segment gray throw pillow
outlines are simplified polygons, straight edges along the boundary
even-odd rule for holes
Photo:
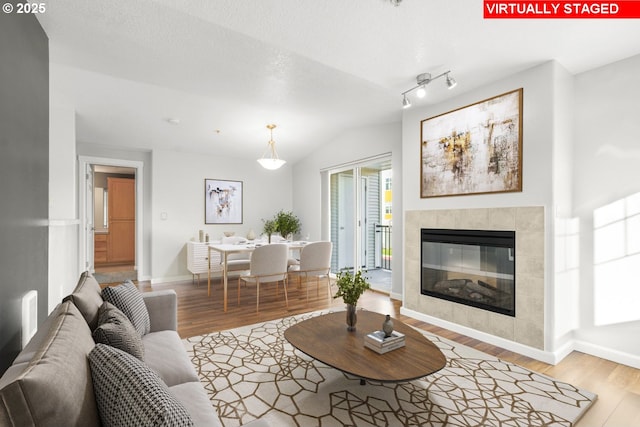
[[[171,393],[166,385],[154,371],[138,359],[125,352],[103,344],[96,344],[95,348],[89,353],[89,360],[95,396],[101,420],[103,426],[194,426],[193,421],[186,409]]]
[[[131,322],[123,312],[110,303],[105,301],[98,310],[98,327],[94,330],[92,335],[95,342],[109,345],[124,351],[136,357],[141,360],[144,360],[144,347],[140,336]]]
[[[140,335],[143,336],[150,332],[150,320],[147,308],[141,293],[131,281],[126,281],[120,285],[113,287],[107,287],[102,290],[102,296],[104,300],[111,303],[123,312],[129,319]]]

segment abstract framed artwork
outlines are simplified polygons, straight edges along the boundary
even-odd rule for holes
[[[205,224],[243,224],[243,181],[237,181],[210,179],[205,179]]]
[[[522,191],[522,125],[523,89],[521,88],[421,121],[420,184],[421,198]]]

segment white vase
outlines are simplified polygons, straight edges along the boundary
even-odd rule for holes
[[[256,236],[255,232],[251,229],[250,229],[246,236],[248,240],[255,240]]]

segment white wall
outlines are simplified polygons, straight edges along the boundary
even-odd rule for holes
[[[638,301],[635,296],[620,288],[630,285],[630,293],[640,287],[637,264],[633,271],[626,271],[620,278],[599,284],[595,282],[593,215],[594,210],[608,204],[625,198],[640,191],[640,121],[637,116],[640,109],[640,55],[577,75],[575,79],[575,131],[573,181],[573,214],[579,221],[580,252],[579,257],[580,299],[580,311],[579,328],[574,335],[582,350],[640,368],[640,340],[637,335],[640,328],[640,310],[636,308],[637,319],[624,322],[596,325],[595,316],[598,306],[610,298],[633,298],[637,307]],[[597,286],[605,287],[601,298],[596,300]]]
[[[292,173],[291,166],[287,165],[276,171],[265,170],[254,160],[243,160],[210,156],[198,154],[159,150],[154,150],[152,157],[152,235],[151,270],[153,283],[192,278],[186,267],[186,242],[198,236],[198,231],[202,229],[209,234],[211,240],[220,239],[224,231],[233,231],[238,235],[246,236],[251,228],[259,236],[262,231],[262,219],[272,218],[279,209],[292,210]],[[243,181],[243,223],[238,225],[204,225],[204,179],[217,179]],[[301,218],[306,231],[305,220]]]
[[[142,220],[143,250],[144,258],[141,263],[138,259],[138,280],[150,280],[151,276],[151,260],[152,246],[151,223],[151,200],[152,196],[151,187],[151,153],[147,151],[126,149],[124,148],[114,148],[102,145],[78,142],[76,147],[78,156],[94,157],[120,160],[142,162],[143,166],[143,216]],[[137,221],[141,219],[136,218]]]
[[[554,62],[546,63],[470,92],[463,93],[439,104],[404,110],[403,119],[403,150],[404,156],[402,165],[404,205],[404,210],[437,209],[455,209],[484,207],[543,206],[552,204],[552,175],[550,170],[553,140],[553,95]],[[420,121],[459,108],[523,87],[523,192],[432,198],[420,199]],[[548,169],[540,165],[549,165]]]
[[[77,193],[76,189],[77,173],[75,129],[75,112],[72,108],[59,106],[50,106],[49,114],[50,118],[49,141],[49,232],[48,311],[52,311],[61,300],[73,290],[79,277],[78,252],[78,241],[79,223],[77,213]]]
[[[420,120],[520,87],[524,87],[523,193],[419,199],[419,163],[414,156],[405,156],[403,160],[404,190],[404,210],[449,209],[538,205],[545,206],[545,221],[547,225],[545,252],[545,349],[560,358],[570,350],[575,349],[640,368],[640,342],[637,338],[640,318],[616,323],[596,325],[596,311],[603,301],[595,298],[595,294],[607,296],[607,291],[599,293],[595,282],[593,214],[596,209],[640,192],[640,145],[636,136],[640,134],[640,121],[636,118],[640,105],[640,55],[575,76],[571,75],[557,63],[550,62],[440,104],[406,111],[403,117],[403,152],[418,152]],[[610,299],[620,298],[620,289],[628,285],[630,295],[636,296],[638,287],[637,269],[616,280],[598,286],[611,288]]]
[[[311,240],[330,239],[328,231],[329,212],[327,188],[322,183],[320,170],[386,153],[391,153],[393,171],[393,226],[392,297],[401,299],[402,291],[402,233],[403,227],[402,190],[402,176],[400,172],[402,163],[401,126],[399,122],[349,130],[327,142],[319,149],[294,165],[293,172],[293,210],[302,220],[303,234],[309,233]]]
[[[555,102],[558,96],[558,86],[564,74],[557,64],[552,61],[516,74],[473,91],[463,93],[442,103],[404,110],[403,119],[403,163],[402,167],[403,181],[403,202],[405,211],[424,210],[489,208],[510,207],[541,206],[545,207],[545,307],[545,351],[555,351],[555,341],[546,337],[553,337],[553,312],[549,312],[549,307],[553,307],[554,279],[554,252],[553,248],[554,234],[554,187],[553,182],[554,140],[560,131],[554,127],[556,120]],[[523,150],[522,157],[523,191],[519,192],[433,198],[420,199],[420,128],[422,120],[487,99],[523,87]]]
[[[572,217],[572,199],[573,183],[572,179],[574,130],[573,125],[574,99],[574,77],[558,63],[554,63],[553,140],[553,205],[550,214],[554,219],[549,226],[553,228],[554,243],[548,245],[548,249],[553,250],[554,262],[554,270],[549,273],[554,275],[553,288],[546,289],[551,295],[545,307],[545,316],[553,331],[547,337],[547,348],[559,349],[563,346],[571,344],[574,330],[578,327],[579,303],[578,305],[579,275],[577,268],[576,255],[579,249],[579,241],[575,235],[576,222]]]
[[[51,105],[50,110],[50,141],[49,154],[50,158],[49,171],[49,218],[54,219],[77,219],[77,195],[75,190],[77,175],[77,163],[75,158],[76,150],[75,113],[74,108]]]

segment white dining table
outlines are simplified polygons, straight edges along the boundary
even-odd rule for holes
[[[227,263],[229,254],[246,253],[250,253],[254,251],[256,247],[264,245],[269,243],[245,244],[220,244],[216,243],[208,245],[208,296],[211,296],[211,251],[218,251],[221,255],[223,286],[223,309],[225,313],[227,310],[228,278],[228,270]],[[287,244],[290,250],[300,250],[309,242],[303,241],[295,241],[293,242],[280,242]]]

